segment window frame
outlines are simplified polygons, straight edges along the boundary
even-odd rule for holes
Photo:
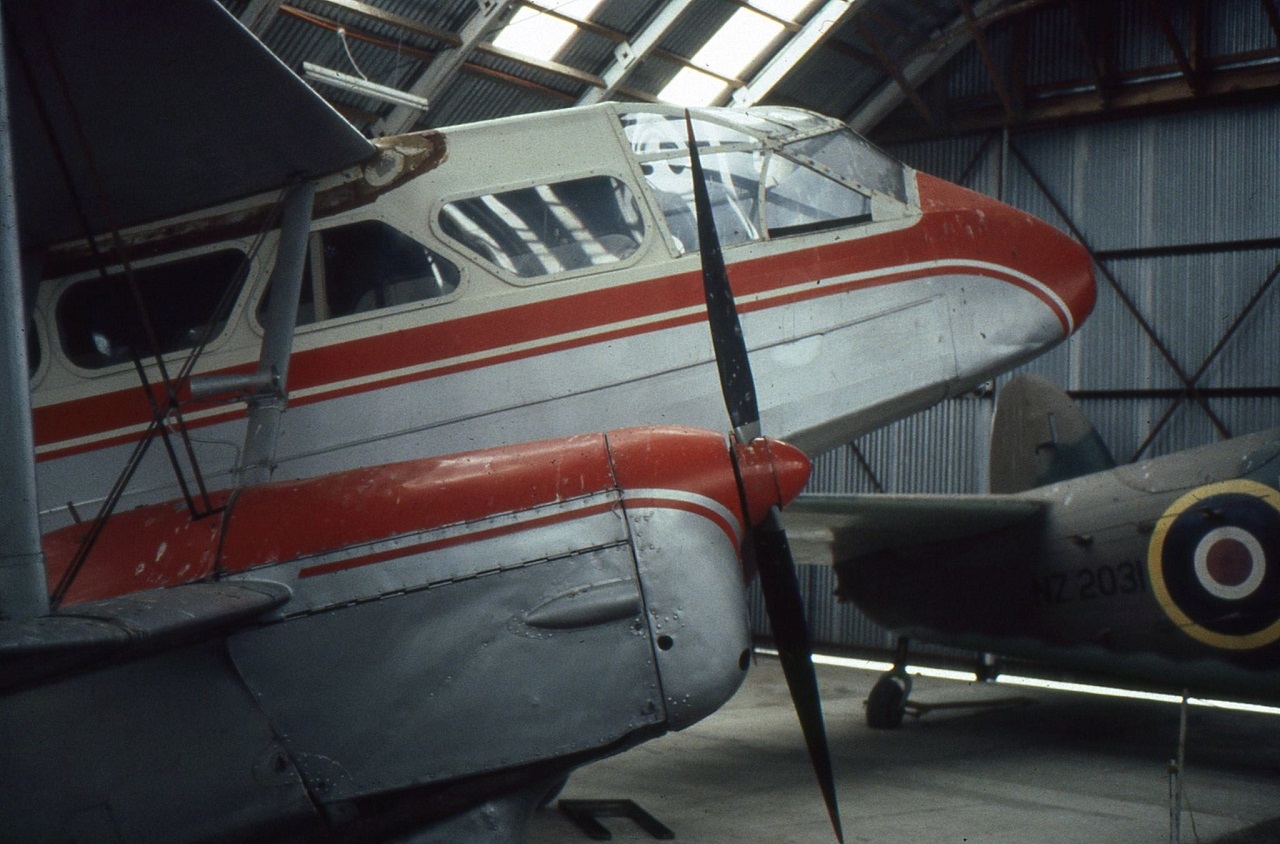
[[[52,285],[48,300],[48,311],[44,318],[45,334],[41,367],[47,371],[52,358],[56,355],[60,363],[83,378],[104,377],[134,371],[134,364],[128,359],[96,367],[88,367],[78,362],[67,352],[65,331],[59,313],[64,298],[71,289],[82,283],[103,280],[97,268],[58,278],[42,279],[41,285]],[[238,328],[244,306],[260,263],[244,239],[235,239],[149,257],[130,263],[135,272],[229,252],[238,252],[245,277],[240,283],[240,290],[228,311],[225,323],[208,341],[204,353],[217,352],[227,345]],[[167,363],[184,360],[196,346],[192,345],[163,352],[160,357]],[[125,272],[123,263],[113,263],[105,269],[108,276],[121,275]],[[154,365],[154,357],[148,352],[140,356],[143,366],[149,369]]]
[[[433,255],[455,267],[459,273],[458,283],[450,292],[442,296],[415,300],[399,304],[345,314],[294,326],[294,335],[298,336],[401,314],[454,301],[462,295],[468,280],[468,262],[456,254],[456,250],[445,250],[441,244],[428,242],[398,222],[383,216],[372,216],[329,218],[315,221],[308,233],[306,260],[311,266],[312,295],[315,296],[317,284],[323,284],[325,271],[316,272],[314,262],[313,239],[322,237],[325,231],[371,222],[379,223],[410,239]],[[260,274],[249,300],[248,321],[260,337],[265,329],[261,319],[264,299],[269,287],[271,272],[265,271]]]

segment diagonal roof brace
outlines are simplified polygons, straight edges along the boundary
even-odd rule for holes
[[[732,98],[732,105],[745,108],[758,102],[812,49],[835,30],[853,9],[856,0],[828,0],[791,38],[765,65],[746,86],[735,91]]]
[[[614,51],[615,61],[602,75],[605,85],[601,88],[591,88],[578,100],[577,105],[587,105],[607,100],[618,90],[632,72],[646,56],[654,50],[661,39],[674,25],[679,16],[692,4],[692,0],[673,0],[665,4],[633,40],[619,44]]]
[[[917,88],[941,69],[970,42],[968,21],[961,15],[934,40],[932,49],[927,48],[902,68],[902,75],[912,90]],[[845,119],[854,131],[865,135],[898,107],[907,95],[896,81],[889,80],[874,94],[866,99]],[[983,17],[1001,7],[1005,0],[981,0],[972,7],[974,16],[980,24]]]
[[[459,41],[458,46],[440,52],[407,92],[417,98],[430,100],[438,95],[503,16],[515,0],[476,0],[477,9],[458,33]],[[373,135],[378,136],[394,135],[408,131],[421,116],[420,109],[405,105],[399,105],[373,127]]]

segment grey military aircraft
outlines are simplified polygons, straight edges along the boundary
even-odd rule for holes
[[[905,672],[905,641],[931,642],[1038,663],[1062,671],[1177,691],[1272,700],[1280,695],[1280,460],[1280,430],[1271,430],[1129,465],[1116,466],[1098,434],[1064,392],[1042,378],[1021,374],[1001,389],[992,435],[990,495],[892,495],[803,497],[788,513],[788,524],[814,542],[823,541],[838,574],[837,594],[901,637],[897,665],[877,683],[868,699],[867,720],[872,727],[891,728],[901,723],[911,683]]]

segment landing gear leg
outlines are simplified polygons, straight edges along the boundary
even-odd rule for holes
[[[906,671],[906,662],[909,639],[902,637],[898,639],[894,665],[889,672],[881,676],[872,689],[866,701],[866,723],[872,729],[895,729],[900,726],[905,713],[912,682]]]

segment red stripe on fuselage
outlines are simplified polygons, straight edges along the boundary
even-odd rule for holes
[[[609,511],[618,506],[617,502],[610,501],[584,508],[527,519],[514,523],[475,531],[451,537],[423,542],[407,546],[304,568],[299,573],[299,578],[309,578],[362,567],[504,536],[528,530],[574,521]]]
[[[600,289],[295,352],[290,367],[291,404],[298,406],[696,323],[704,318],[701,313],[662,316],[704,305],[700,273],[688,272]],[[733,284],[738,299],[798,286],[803,289],[762,301],[739,303],[743,312],[773,308],[861,289],[958,272],[991,277],[1032,293],[1054,312],[1067,334],[1071,324],[1058,302],[1017,275],[985,269],[946,266],[947,260],[978,260],[1005,266],[1040,280],[1060,275],[1065,247],[1056,243],[1052,249],[1018,249],[1016,244],[990,244],[974,230],[1009,229],[997,219],[1015,212],[987,198],[956,188],[938,192],[954,203],[959,195],[982,208],[950,210],[937,199],[924,203],[934,210],[913,227],[731,264]],[[149,407],[136,388],[35,408],[36,445],[46,447],[99,435],[104,438],[45,450],[38,459],[46,460],[137,440],[138,433],[107,434],[148,423]],[[188,422],[191,427],[201,427],[244,416],[239,404],[233,409]],[[899,267],[941,259],[944,265],[903,271]],[[879,271],[873,276],[832,284],[826,280]],[[939,183],[921,176],[922,198]],[[652,321],[623,328],[608,328],[619,323],[646,319]],[[252,363],[222,371],[250,371]],[[418,372],[394,375],[388,373],[418,367]],[[1078,303],[1068,295],[1068,305],[1074,313]],[[469,361],[446,363],[461,356],[473,357]],[[554,340],[581,331],[585,336]],[[541,344],[512,351],[519,344]]]

